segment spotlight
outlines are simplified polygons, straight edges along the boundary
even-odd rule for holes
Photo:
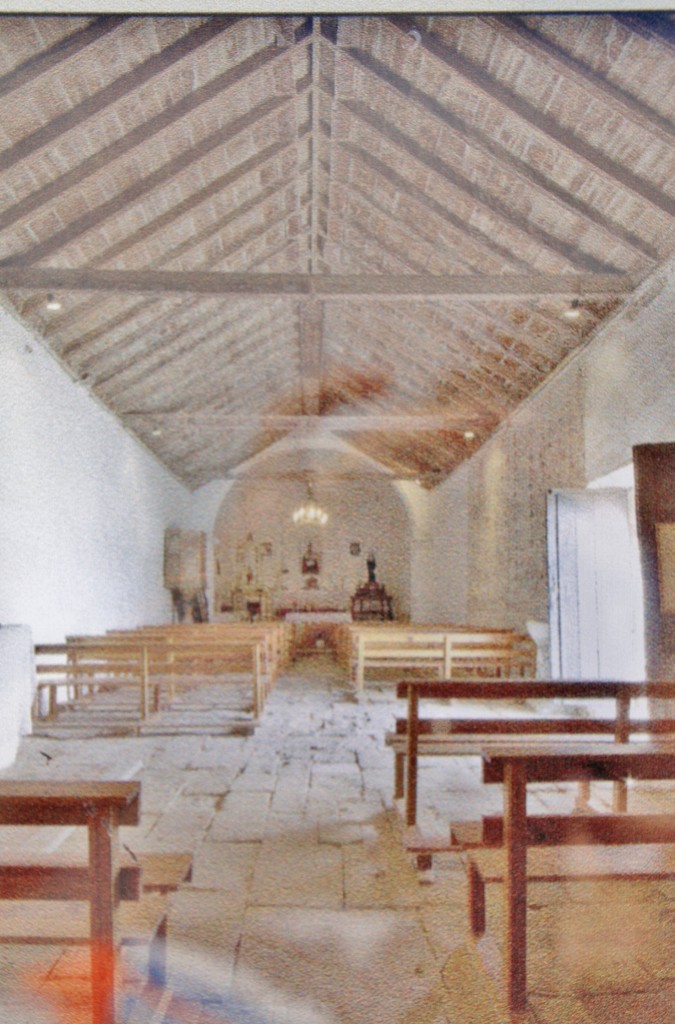
[[[578,319],[581,313],[580,306],[578,298],[574,298],[571,303],[570,307],[564,312],[564,316],[569,319]]]
[[[62,308],[62,304],[53,294],[49,293],[47,296],[46,308],[51,311],[57,311]]]

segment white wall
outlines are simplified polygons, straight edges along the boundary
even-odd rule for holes
[[[170,599],[163,585],[163,538],[165,526],[184,526],[191,493],[156,462],[81,385],[75,384],[66,372],[12,316],[0,310],[0,586],[0,622],[25,624],[31,628],[34,641],[60,641],[67,633],[96,631],[170,620]]]
[[[276,595],[276,605],[286,607],[348,607],[350,596],[359,584],[367,580],[366,558],[371,550],[377,558],[377,582],[384,584],[393,599],[396,615],[410,615],[410,528],[405,506],[395,487],[385,478],[322,480],[319,474],[314,497],[330,516],[326,527],[302,527],[294,525],[291,518],[293,510],[305,500],[306,492],[302,480],[241,478],[227,491],[213,528],[214,549],[220,571],[216,584],[216,594],[229,596],[236,577],[236,550],[251,534],[252,540],[248,560],[257,576],[255,583],[272,589]],[[302,556],[310,541],[321,562],[317,590],[305,590],[307,579],[301,572]],[[271,555],[260,558],[256,569],[254,548],[265,542],[271,546]],[[350,554],[350,544],[360,543],[360,555]]]
[[[580,488],[630,462],[632,444],[675,440],[675,260],[640,288],[626,308],[571,362],[516,413],[494,438],[434,492],[434,567],[424,583],[435,596],[439,619],[522,629],[528,620],[548,621],[548,597],[546,549],[546,493],[550,489]]]

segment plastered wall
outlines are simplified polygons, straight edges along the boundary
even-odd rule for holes
[[[71,378],[9,314],[0,311],[0,590],[0,622],[29,625],[34,641],[61,641],[66,633],[101,631],[170,619],[170,599],[163,585],[163,537],[165,526],[183,525],[191,495],[120,427],[114,418]]]
[[[259,584],[273,592],[275,607],[346,608],[356,587],[367,580],[366,558],[370,552],[375,553],[377,581],[384,584],[393,599],[397,615],[407,616],[410,612],[410,593],[411,531],[405,506],[394,486],[385,479],[372,478],[363,480],[323,481],[315,488],[315,498],[330,515],[326,527],[301,527],[292,523],[292,512],[306,497],[305,485],[299,480],[244,480],[233,485],[225,495],[214,525],[214,587],[215,611],[229,602],[232,589],[250,574],[252,588]],[[311,544],[318,561],[318,573],[303,573],[303,558]],[[308,581],[314,575],[315,585],[308,587]]]
[[[546,496],[549,489],[580,488],[630,462],[633,443],[675,440],[675,263],[644,284],[633,302],[593,339],[586,349],[511,418],[509,424],[433,493],[435,528],[433,564],[445,569],[428,574],[427,587],[433,593],[439,616],[455,621],[523,629],[528,620],[548,621],[546,522]]]

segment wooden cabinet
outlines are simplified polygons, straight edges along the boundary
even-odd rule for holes
[[[391,598],[387,593],[384,586],[375,582],[369,582],[359,587],[351,599],[351,612],[353,621],[385,621],[394,619]]]

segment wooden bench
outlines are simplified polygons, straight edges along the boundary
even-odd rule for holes
[[[0,863],[0,899],[13,902],[3,910],[2,944],[85,946],[90,947],[93,1024],[115,1024],[115,953],[118,946],[142,944],[148,946],[150,979],[155,986],[165,984],[167,913],[167,894],[191,878],[192,858],[189,854],[143,854],[137,857],[119,849],[118,826],[138,824],[140,787],[138,782],[44,782],[0,781],[0,825],[81,825],[88,829],[88,861],[53,854],[40,856],[39,860]]]
[[[147,717],[150,705],[147,653],[147,646],[138,642],[122,644],[108,641],[106,637],[93,637],[59,644],[39,644],[35,646],[36,690],[33,713],[36,718],[54,718],[64,706],[72,707],[103,690],[130,688],[136,691],[138,714],[142,719]]]
[[[394,792],[397,799],[405,795],[405,825],[414,830],[417,819],[418,761],[420,756],[478,756],[492,743],[501,745],[506,738],[516,740],[522,745],[537,743],[543,736],[563,742],[571,736],[604,737],[609,741],[623,743],[636,734],[655,733],[665,737],[675,735],[675,719],[644,720],[630,719],[630,704],[637,698],[675,698],[675,681],[660,682],[523,680],[458,680],[407,680],[397,684],[397,697],[407,700],[407,717],[396,720],[396,732],[386,734],[385,741],[395,752]],[[459,716],[431,719],[420,719],[419,704],[424,699],[447,701],[469,700],[490,705],[496,702],[515,701],[522,706],[524,702],[540,700],[559,702],[566,700],[583,701],[610,700],[614,702],[614,715],[605,718],[513,717],[464,718]],[[615,788],[615,811],[626,810],[626,788],[620,782]],[[413,832],[407,838],[419,845],[419,837]],[[583,786],[581,802],[588,797],[587,786]]]
[[[504,784],[503,823],[491,822],[492,840],[503,839],[503,849],[477,849],[469,852],[469,917],[472,934],[478,939],[485,933],[485,884],[491,882],[504,881],[506,904],[504,943],[504,963],[508,1009],[515,1013],[524,1010],[527,1003],[527,884],[534,881],[663,879],[675,877],[675,819],[670,815],[638,815],[580,818],[556,816],[527,818],[526,794],[529,783],[604,780],[648,779],[675,780],[675,744],[542,744],[527,750],[515,744],[493,749],[483,755],[483,782]],[[490,970],[499,959],[491,942],[477,944]]]
[[[42,644],[35,647],[37,686],[34,714],[36,718],[43,717],[43,692],[49,692],[47,718],[54,718],[62,708],[81,705],[87,698],[104,691],[126,687],[135,689],[138,718],[144,720],[160,709],[162,696],[171,704],[181,689],[197,686],[200,682],[228,684],[232,674],[251,674],[251,710],[254,717],[259,717],[273,681],[264,643],[253,635],[213,637],[198,641],[187,633],[175,637],[168,631],[140,630],[102,635],[69,637],[65,644]],[[50,661],[43,661],[44,656],[52,656]]]
[[[179,684],[179,676],[183,676],[181,685],[196,685],[201,675],[205,681],[227,682],[225,676],[234,673],[251,672],[253,714],[258,718],[277,677],[285,654],[281,644],[282,630],[277,624],[210,624],[150,627],[145,627],[132,631],[114,631],[106,635],[116,640],[136,640],[149,645],[149,672],[151,683],[164,689],[172,700]]]
[[[530,637],[506,631],[451,629],[391,625],[382,627],[351,627],[353,641],[351,663],[351,674],[357,692],[363,690],[367,668],[416,669],[427,673],[435,671],[439,679],[450,679],[454,675],[486,675],[507,678],[533,676],[537,652]]]

